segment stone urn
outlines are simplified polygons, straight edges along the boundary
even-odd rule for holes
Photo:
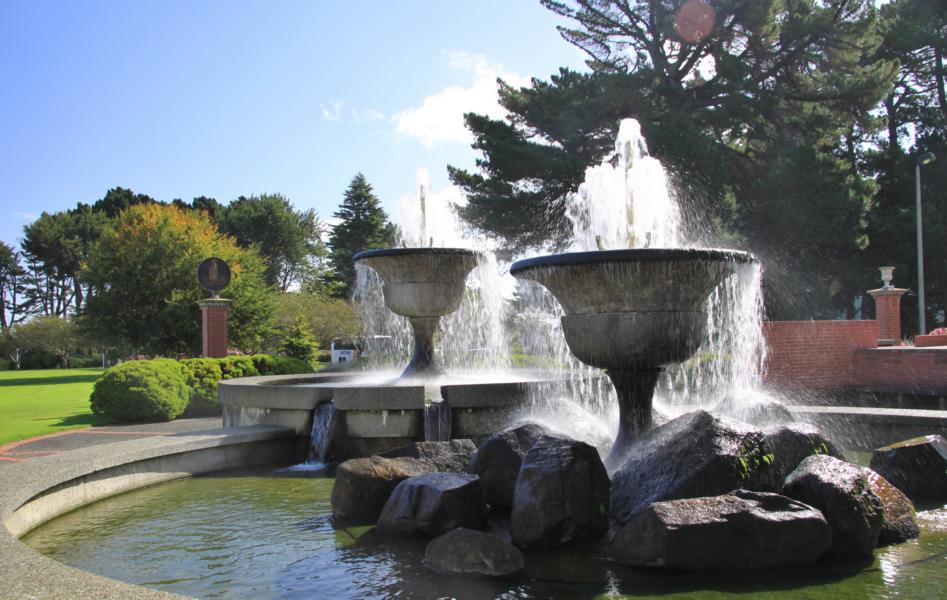
[[[687,249],[630,249],[548,255],[519,261],[513,264],[510,273],[519,278],[535,281],[549,290],[563,306],[562,329],[571,352],[582,362],[605,370],[617,391],[620,413],[619,431],[607,463],[613,467],[624,455],[624,450],[652,426],[652,397],[658,377],[666,366],[683,361],[692,356],[706,337],[707,318],[706,311],[707,299],[716,286],[734,272],[737,264],[756,261],[752,254],[730,250]]]
[[[355,261],[367,265],[377,272],[384,282],[383,290],[386,306],[395,313],[407,317],[411,324],[414,336],[414,350],[411,360],[402,374],[403,378],[433,377],[442,374],[443,370],[437,362],[434,349],[434,335],[441,317],[453,313],[459,307],[464,295],[466,278],[472,269],[477,265],[479,254],[473,250],[454,248],[393,248],[359,252],[354,257]]]

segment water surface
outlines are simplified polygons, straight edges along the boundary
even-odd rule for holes
[[[120,580],[180,594],[204,598],[519,598],[612,598],[616,597],[717,598],[739,593],[758,598],[937,598],[947,589],[947,509],[921,513],[923,534],[919,540],[877,551],[873,561],[823,563],[810,568],[755,572],[672,573],[630,569],[595,559],[589,546],[571,546],[558,552],[528,554],[526,574],[514,580],[498,582],[441,577],[427,571],[422,564],[425,541],[382,538],[371,527],[335,528],[329,502],[332,478],[300,478],[260,472],[199,477],[146,488],[86,506],[42,526],[23,538],[32,548],[69,565]]]

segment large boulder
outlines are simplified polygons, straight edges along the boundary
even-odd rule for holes
[[[867,478],[873,492],[880,498],[882,505],[882,524],[877,545],[882,546],[896,544],[919,537],[920,531],[916,519],[915,507],[908,497],[885,479],[875,472],[869,469],[865,469]]]
[[[679,417],[653,430],[630,449],[625,460],[612,476],[611,493],[611,518],[619,524],[626,523],[636,514],[654,502],[677,499],[719,495],[740,488],[754,488],[768,479],[768,462],[763,433],[758,429],[744,423],[714,416],[705,411],[696,411]]]
[[[513,542],[520,547],[555,546],[578,538],[602,535],[608,528],[609,479],[597,449],[583,442],[543,436],[525,455],[516,481],[511,519]]]
[[[832,544],[832,533],[822,513],[812,507],[777,494],[738,490],[725,495],[656,502],[637,514],[616,533],[608,547],[608,552],[620,563],[638,566],[657,566],[676,569],[696,570],[734,568],[749,569],[802,566],[814,563]]]
[[[525,563],[522,553],[516,548],[492,534],[465,528],[456,528],[432,540],[427,546],[425,553],[425,566],[442,575],[457,576],[469,576],[473,575],[500,578],[512,576],[523,570]]]
[[[397,485],[385,505],[378,520],[376,528],[380,533],[399,535],[410,535],[437,536],[457,527],[483,529],[487,522],[488,511],[483,496],[479,479],[476,475],[452,473],[428,473],[406,479]]]
[[[418,459],[428,463],[432,466],[431,471],[463,473],[467,472],[471,458],[478,448],[471,439],[457,439],[448,441],[432,442],[417,442],[398,448],[380,453],[381,457],[392,458],[405,457]]]
[[[872,490],[868,470],[826,455],[815,455],[804,459],[794,471],[786,478],[783,490],[785,495],[816,508],[822,512],[833,532],[832,553],[838,555],[870,555],[876,547],[884,518],[882,501]]]
[[[784,479],[808,456],[821,454],[835,457],[844,460],[844,456],[840,449],[814,425],[801,423],[793,423],[788,425],[774,426],[763,430],[765,452],[764,456],[769,463],[767,468],[760,471],[760,477],[756,487],[761,490],[779,492],[782,488]]]
[[[374,456],[344,461],[337,469],[331,497],[331,502],[334,516],[340,520],[374,522],[379,516],[391,493],[400,482],[410,477],[432,471],[432,465],[421,460],[410,458],[387,458]]]
[[[928,502],[940,504],[947,502],[947,442],[941,435],[930,435],[910,439],[874,450],[870,463],[870,467],[915,502]]]
[[[508,509],[513,505],[514,489],[524,455],[542,436],[550,434],[548,430],[541,425],[529,423],[503,430],[491,436],[482,442],[470,461],[468,472],[479,476],[486,500],[493,508]]]

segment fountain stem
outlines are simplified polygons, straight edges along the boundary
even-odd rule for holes
[[[662,371],[660,369],[644,371],[607,369],[606,372],[612,382],[617,394],[619,407],[619,428],[616,440],[606,462],[609,468],[617,467],[623,457],[623,453],[641,436],[652,429],[652,400],[657,381]]]
[[[436,362],[434,352],[434,336],[441,317],[409,317],[414,336],[414,351],[412,357],[401,377],[424,377],[442,375],[444,370]]]

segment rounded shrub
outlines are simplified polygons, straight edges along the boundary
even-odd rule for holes
[[[93,412],[117,421],[171,421],[182,414],[190,401],[191,392],[188,386],[186,369],[177,361],[169,359],[158,359],[145,361],[130,361],[108,369],[95,384],[90,399]]]
[[[187,373],[187,384],[190,389],[190,397],[186,412],[187,416],[207,416],[220,414],[220,407],[217,390],[217,382],[223,378],[220,360],[209,358],[184,359],[181,363]]]
[[[253,358],[249,356],[230,356],[219,360],[223,380],[244,377],[256,376],[260,374],[254,364]]]

